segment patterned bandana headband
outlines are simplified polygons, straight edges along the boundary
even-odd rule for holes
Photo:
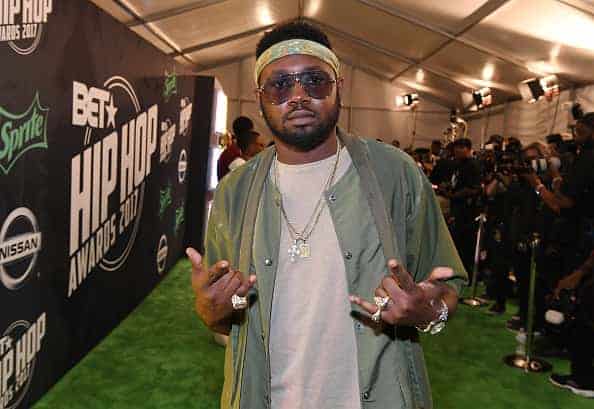
[[[303,39],[291,39],[273,45],[260,55],[255,64],[255,82],[257,87],[259,84],[259,76],[266,66],[279,59],[291,55],[307,55],[315,57],[323,61],[332,67],[337,77],[339,76],[340,66],[338,58],[330,49],[319,43]]]

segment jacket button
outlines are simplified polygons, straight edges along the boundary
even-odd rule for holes
[[[352,253],[350,251],[346,251],[344,254],[344,255],[347,260],[351,260],[352,258]]]
[[[328,198],[328,200],[332,203],[336,202],[337,198],[335,194],[336,193],[331,193]]]
[[[268,258],[267,257],[264,261],[264,264],[267,266],[271,266],[272,264],[272,259]]]
[[[367,400],[367,398],[368,400],[370,396],[369,392],[364,392],[362,395],[363,399]]]

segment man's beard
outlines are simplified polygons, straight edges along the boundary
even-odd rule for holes
[[[340,96],[337,94],[336,102],[327,120],[324,121],[307,132],[304,127],[292,132],[287,130],[281,123],[280,128],[274,127],[269,119],[261,101],[260,103],[264,119],[272,133],[284,143],[293,147],[302,152],[307,152],[312,150],[319,146],[328,139],[332,131],[337,126],[340,110]],[[309,110],[306,106],[299,105],[282,117],[283,124],[286,120],[287,116],[297,109],[301,109],[308,110],[318,117],[318,113]]]

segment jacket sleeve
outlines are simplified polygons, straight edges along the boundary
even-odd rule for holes
[[[468,275],[462,263],[452,239],[431,184],[421,172],[415,169],[410,180],[413,187],[408,198],[407,227],[407,259],[410,272],[417,282],[427,279],[434,267],[451,267],[456,275],[447,282],[460,294],[461,287],[466,284]]]

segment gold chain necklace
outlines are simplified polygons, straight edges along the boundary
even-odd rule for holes
[[[311,249],[308,240],[318,223],[324,206],[324,193],[333,183],[337,170],[340,159],[341,146],[337,139],[337,150],[336,159],[332,171],[325,184],[321,195],[317,202],[313,212],[303,230],[300,233],[289,220],[283,204],[282,194],[280,190],[278,164],[278,159],[275,153],[274,170],[274,182],[279,190],[280,196],[280,205],[281,213],[286,224],[291,237],[292,243],[288,250],[289,257],[291,262],[296,262],[298,258],[307,258],[311,257]]]

